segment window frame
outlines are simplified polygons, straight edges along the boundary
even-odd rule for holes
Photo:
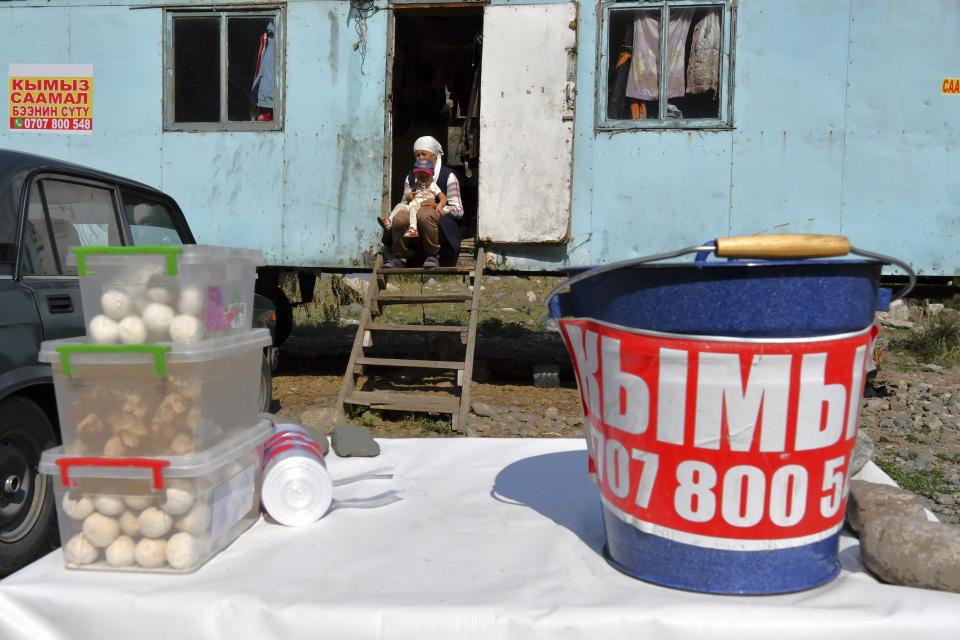
[[[285,9],[283,5],[276,5],[253,8],[219,7],[196,9],[164,9],[163,56],[163,118],[165,131],[190,131],[195,132],[228,131],[283,131],[284,126],[285,84]],[[274,77],[274,107],[273,120],[268,122],[252,121],[232,121],[228,119],[228,93],[229,57],[227,24],[230,17],[273,18],[275,27],[274,48],[276,71]],[[219,58],[220,72],[220,122],[179,122],[175,120],[175,74],[174,20],[181,17],[215,17],[220,19],[220,54]]]
[[[645,130],[731,130],[735,128],[733,117],[733,79],[735,60],[734,52],[736,0],[636,0],[629,2],[613,0],[602,0],[598,25],[598,48],[597,55],[595,127],[597,131],[611,132]],[[651,9],[659,8],[661,12],[661,27],[660,43],[667,42],[668,36],[670,8],[704,8],[721,6],[722,24],[719,85],[721,92],[719,118],[636,120],[611,119],[607,116],[609,85],[609,26],[611,10]],[[668,57],[660,55],[659,75],[661,108],[669,99],[665,98],[667,74],[663,73]],[[664,113],[662,107],[659,113]]]
[[[76,278],[76,275],[66,273],[66,256],[62,256],[53,231],[45,190],[42,184],[44,180],[52,180],[110,191],[114,217],[120,242],[119,246],[127,246],[132,244],[129,229],[120,213],[121,203],[119,191],[116,184],[74,173],[43,170],[33,174],[25,185],[27,196],[27,204],[22,209],[20,216],[18,252],[15,272],[17,278]],[[41,198],[42,212],[59,273],[58,275],[27,274],[23,272],[25,265],[24,253],[26,249],[25,243],[26,225],[28,214],[30,193],[35,185]]]

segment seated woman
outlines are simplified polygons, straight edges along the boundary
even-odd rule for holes
[[[399,211],[390,224],[393,258],[385,266],[391,268],[402,268],[406,265],[408,253],[412,251],[425,255],[423,267],[438,267],[441,263],[451,265],[455,264],[458,256],[461,237],[459,222],[463,215],[459,184],[455,175],[449,168],[441,166],[442,147],[434,137],[426,136],[416,140],[414,148],[415,160],[425,159],[433,163],[433,182],[446,197],[447,201],[444,206],[427,203],[421,204],[416,212],[418,233],[416,237],[408,237],[409,215]],[[404,202],[416,187],[416,177],[411,171],[404,182]]]

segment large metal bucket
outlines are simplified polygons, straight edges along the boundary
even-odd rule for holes
[[[910,283],[894,297],[904,296],[916,279],[908,266],[895,259],[850,247],[845,238],[832,236],[761,236],[722,239],[714,243],[582,271],[556,289],[548,303],[560,326],[576,372],[584,413],[591,466],[602,497],[608,562],[625,573],[658,584],[711,593],[766,594],[802,590],[827,582],[838,573],[837,550],[848,486],[847,471],[855,438],[871,343],[876,334],[873,311],[887,309],[891,292],[878,286],[883,264],[897,264],[910,273]],[[653,264],[697,251],[696,261]],[[868,259],[835,259],[852,252]],[[709,253],[733,259],[709,262]]]

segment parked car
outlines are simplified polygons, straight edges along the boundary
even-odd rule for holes
[[[49,478],[37,473],[41,452],[60,443],[59,427],[50,367],[37,361],[40,341],[84,335],[84,323],[76,268],[66,260],[71,247],[82,245],[192,244],[196,242],[181,210],[172,197],[146,185],[66,162],[0,148],[0,578],[31,561],[38,552],[49,547],[48,538],[55,535],[55,508]],[[268,411],[272,394],[272,371],[278,358],[275,346],[265,349],[261,375],[261,408]],[[272,301],[257,295],[254,305],[254,326],[274,328],[275,312]]]

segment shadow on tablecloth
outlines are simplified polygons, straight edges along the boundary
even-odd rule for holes
[[[586,450],[545,454],[522,459],[507,466],[498,473],[491,493],[494,498],[502,502],[527,506],[574,533],[597,554],[601,556],[605,540],[599,494],[597,488],[588,478]]]

